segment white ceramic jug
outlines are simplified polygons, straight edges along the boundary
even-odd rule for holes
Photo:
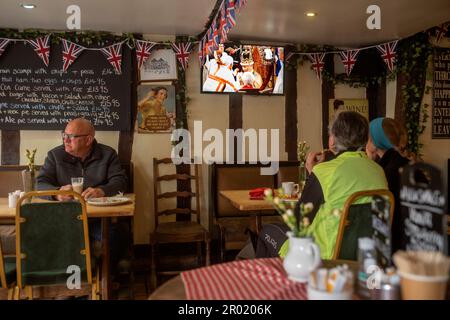
[[[304,237],[294,237],[292,232],[287,232],[289,239],[289,248],[283,262],[284,268],[288,275],[289,279],[300,282],[308,282],[309,274],[319,266],[321,262],[319,247],[313,242],[312,238]]]

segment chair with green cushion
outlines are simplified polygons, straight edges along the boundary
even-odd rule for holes
[[[14,288],[16,279],[16,261],[14,256],[10,257],[3,257],[2,245],[0,241],[0,288],[8,291],[8,300],[12,300],[14,292]]]
[[[16,249],[17,283],[19,291],[24,290],[29,299],[33,299],[33,287],[59,285],[63,290],[56,295],[80,296],[90,294],[93,299],[97,299],[99,290],[98,286],[98,275],[93,280],[89,240],[88,225],[85,200],[78,194],[71,191],[34,191],[28,193],[18,201],[16,209]],[[42,197],[55,196],[58,195],[68,195],[77,200],[63,202],[42,200]],[[69,289],[67,284],[72,282],[77,271],[82,284],[81,288]],[[16,296],[21,294],[16,292]]]
[[[346,200],[341,216],[335,248],[333,256],[333,260],[337,259],[348,260],[357,260],[358,242],[358,238],[365,237],[372,237],[373,233],[372,222],[372,216],[371,203],[354,204],[355,202],[364,197],[372,197],[376,195],[386,198],[390,202],[390,207],[389,211],[390,215],[390,223],[392,224],[394,209],[394,199],[392,193],[388,190],[377,189],[379,190],[360,191],[353,194]]]

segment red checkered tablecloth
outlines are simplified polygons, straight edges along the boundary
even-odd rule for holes
[[[182,272],[181,275],[185,288],[187,299],[196,300],[307,300],[306,284],[295,282],[288,279],[280,258],[265,258],[259,259],[243,260],[220,264],[188,271]]]

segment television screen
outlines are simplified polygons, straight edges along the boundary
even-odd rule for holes
[[[219,47],[206,57],[201,71],[202,93],[229,93],[234,92],[260,94],[276,94],[280,95],[284,94],[284,88],[283,84],[284,80],[284,48],[267,46],[245,45],[220,44]]]

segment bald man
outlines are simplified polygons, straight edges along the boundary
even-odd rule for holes
[[[83,177],[84,179],[82,196],[86,199],[107,196],[113,196],[119,193],[126,191],[127,179],[121,165],[116,151],[111,147],[98,143],[95,139],[95,130],[91,122],[82,118],[78,118],[69,122],[62,133],[63,145],[57,147],[49,151],[44,163],[37,178],[37,190],[72,190],[71,177]],[[70,200],[72,197],[62,196],[58,196],[56,200],[63,201]]]

